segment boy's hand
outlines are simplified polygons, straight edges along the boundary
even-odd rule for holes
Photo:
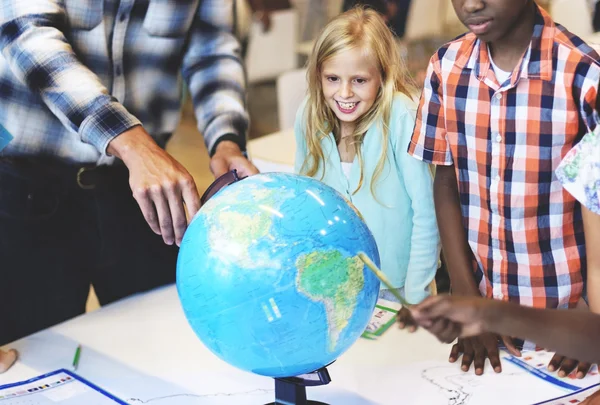
[[[422,303],[411,308],[412,315],[419,325],[433,333],[442,341],[450,342],[457,337],[462,337],[452,348],[449,361],[456,362],[462,353],[462,370],[467,372],[473,363],[476,375],[483,374],[485,358],[489,358],[493,368],[497,372],[501,372],[501,367],[496,334],[485,333],[485,325],[494,307],[493,301],[479,297],[453,297],[441,295],[427,298]],[[469,336],[481,335],[476,337]]]
[[[576,377],[579,379],[583,379],[587,374],[591,367],[591,363],[581,362],[577,360],[567,358],[557,353],[556,353],[551,360],[548,366],[548,371],[554,371],[558,370],[558,376],[563,378],[569,375],[576,369],[577,369]]]
[[[16,350],[12,349],[8,351],[4,351],[0,350],[0,374],[1,374],[8,370],[16,361],[18,357]]]
[[[396,316],[399,328],[403,329],[407,328],[408,332],[412,333],[416,331],[418,326],[409,309],[403,306],[398,312]]]
[[[476,375],[482,375],[484,371],[485,358],[489,358],[491,364],[495,372],[499,373],[502,371],[498,347],[498,339],[497,335],[490,333],[486,333],[476,337],[465,338],[459,339],[457,343],[452,347],[449,360],[452,363],[456,362],[462,353],[462,363],[461,367],[462,371],[467,372],[473,363]]]
[[[582,402],[580,405],[600,405],[600,391],[597,391],[597,392],[593,394]]]

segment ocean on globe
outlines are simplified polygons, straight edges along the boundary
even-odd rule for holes
[[[280,173],[268,173],[252,176],[228,186],[213,196],[199,211],[187,229],[181,244],[177,265],[177,289],[184,312],[194,332],[211,351],[226,362],[241,369],[269,377],[290,377],[312,372],[333,362],[361,336],[373,313],[380,286],[379,281],[356,254],[363,252],[379,265],[379,255],[374,238],[355,208],[338,192],[319,181],[303,176]]]

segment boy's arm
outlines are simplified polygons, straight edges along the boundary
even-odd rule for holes
[[[592,312],[600,314],[600,251],[597,246],[600,246],[600,215],[592,212],[586,208],[582,207],[583,220],[584,226],[586,244],[587,268],[587,278],[586,283],[590,309]]]
[[[437,166],[434,184],[434,198],[444,256],[451,280],[452,292],[455,295],[480,297],[480,293],[475,281],[472,268],[472,254],[462,222],[462,216],[458,188],[454,166]],[[485,358],[488,357],[493,368],[497,372],[501,372],[501,366],[496,335],[487,333],[477,337],[461,339],[452,347],[449,359],[452,362],[456,362],[462,352],[463,354],[461,370],[468,371],[472,361],[477,375],[483,374]],[[510,341],[505,339],[506,344],[514,354],[519,354]]]
[[[472,269],[472,253],[465,232],[462,220],[462,214],[456,177],[454,166],[437,166],[434,183],[434,201],[439,230],[443,248],[443,252],[451,280],[453,295],[481,296],[475,281]]]
[[[584,311],[570,310],[537,309],[518,305],[518,304],[481,298],[467,297],[436,296],[429,298],[419,305],[411,307],[411,312],[418,323],[445,341],[460,336],[466,337],[488,332],[515,336],[536,342],[540,346],[559,351],[569,356],[595,362],[600,361],[600,345],[596,344],[600,333],[600,315]],[[447,320],[445,328],[433,328],[433,320]]]

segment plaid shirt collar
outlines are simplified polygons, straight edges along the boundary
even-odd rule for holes
[[[534,28],[531,43],[524,55],[521,64],[515,68],[520,72],[516,75],[512,75],[510,87],[515,87],[520,78],[539,79],[546,81],[552,80],[552,69],[553,65],[552,54],[556,26],[551,17],[541,7],[537,6]],[[496,90],[499,89],[491,64],[491,57],[485,42],[478,39],[474,34],[469,32],[466,36],[456,61],[456,68],[474,70],[477,78]]]

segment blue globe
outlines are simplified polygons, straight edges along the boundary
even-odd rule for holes
[[[379,266],[379,255],[374,238],[356,209],[339,192],[309,177],[279,173],[255,175],[228,186],[213,196],[199,211],[189,226],[182,241],[177,264],[177,290],[186,317],[199,339],[215,354],[228,363],[241,369],[269,377],[291,377],[314,371],[334,361],[360,337],[372,315],[379,291],[379,281],[356,254],[363,252]]]

